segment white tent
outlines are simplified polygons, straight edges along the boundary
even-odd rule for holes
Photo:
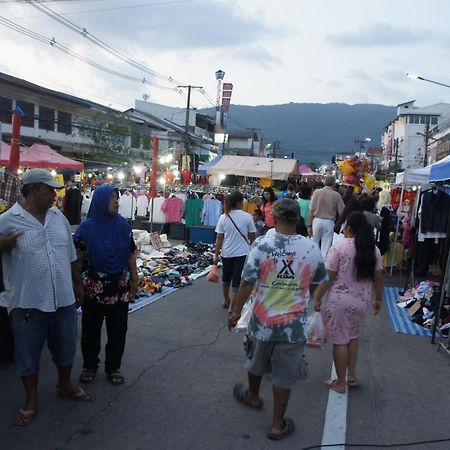
[[[403,172],[397,174],[396,179],[396,184],[401,185],[422,185],[428,182],[431,166],[427,166],[427,167],[411,169],[407,169]]]
[[[293,159],[269,158],[245,156],[223,156],[221,160],[217,162],[214,166],[206,168],[209,175],[219,174],[245,176],[259,178],[266,178],[276,180],[287,180],[289,176],[297,174],[297,161]]]

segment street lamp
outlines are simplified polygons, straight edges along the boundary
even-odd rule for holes
[[[410,78],[413,79],[424,81],[434,84],[449,88],[450,88],[450,85],[432,80],[428,79],[427,79],[416,74],[407,73],[406,75]]]

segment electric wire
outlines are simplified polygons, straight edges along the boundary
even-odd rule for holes
[[[19,25],[0,15],[0,25],[4,26],[36,40],[42,43],[48,44],[57,49],[91,66],[110,74],[128,81],[136,82],[141,84],[153,86],[153,87],[169,91],[178,92],[177,88],[165,86],[155,83],[144,78],[140,78],[122,73],[104,66],[81,55],[75,52],[69,48],[57,42],[55,38],[49,38],[35,32]]]
[[[44,6],[40,0],[26,0],[27,3],[57,22],[87,39],[92,43],[98,46],[108,53],[137,69],[138,69],[164,81],[171,83],[175,83],[175,81],[172,77],[164,75],[138,62],[116,49],[99,38],[91,34],[85,27],[81,27],[45,5]]]

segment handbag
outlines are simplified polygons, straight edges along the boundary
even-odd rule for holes
[[[242,233],[233,220],[230,215],[227,214],[227,216],[231,221],[239,233],[241,235],[248,245],[250,245],[250,243],[246,236]]]

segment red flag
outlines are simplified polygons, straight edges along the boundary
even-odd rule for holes
[[[157,195],[157,175],[158,165],[159,143],[159,137],[155,136],[153,139],[153,149],[152,168],[150,180],[150,197],[154,199]]]
[[[20,165],[20,137],[21,119],[23,112],[18,108],[13,112],[12,123],[12,137],[11,142],[10,155],[8,164],[7,169],[12,173],[16,175]]]

